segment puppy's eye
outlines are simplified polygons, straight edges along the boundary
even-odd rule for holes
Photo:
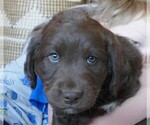
[[[59,56],[57,53],[51,53],[49,57],[48,57],[51,62],[53,63],[57,63],[58,62],[60,57]]]
[[[89,56],[87,59],[87,63],[89,64],[93,64],[96,63],[97,57],[93,56]]]

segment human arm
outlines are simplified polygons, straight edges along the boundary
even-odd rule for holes
[[[141,78],[141,87],[140,89],[135,96],[130,98],[124,102],[121,106],[117,107],[112,113],[101,116],[93,120],[89,125],[133,125],[145,118],[147,114],[147,109],[146,105],[147,101],[147,93],[146,95],[147,85],[148,77],[147,77],[150,72],[150,65],[146,64],[145,63],[143,70],[143,72]]]

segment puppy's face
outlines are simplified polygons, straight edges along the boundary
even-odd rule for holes
[[[73,17],[66,16],[71,14],[65,14],[61,13],[55,17],[38,33],[32,40],[28,48],[27,61],[26,59],[25,68],[26,73],[31,81],[33,89],[35,86],[35,76],[39,75],[44,85],[44,89],[49,102],[53,107],[54,111],[63,113],[68,114],[74,114],[82,112],[92,107],[95,103],[104,81],[108,75],[108,69],[110,66],[108,63],[108,51],[113,50],[108,48],[108,46],[104,40],[104,29],[99,23],[94,20],[87,17],[84,14],[80,16],[80,15],[75,16],[74,14],[70,15]],[[32,32],[36,32],[37,28]],[[115,81],[115,78],[112,80]]]
[[[53,35],[52,30],[48,28],[46,32],[43,33],[47,35],[43,37],[43,41],[40,47],[40,56],[36,58],[35,65],[35,70],[42,80],[44,85],[45,90],[49,103],[59,111],[71,114],[81,112],[93,106],[95,102],[101,87],[106,77],[107,73],[107,55],[106,55],[104,42],[102,38],[99,34],[96,24],[92,28],[88,26],[89,22],[86,22],[85,27],[81,27],[77,25],[74,26],[71,22],[66,22],[66,24],[60,24],[61,28],[57,30]]]

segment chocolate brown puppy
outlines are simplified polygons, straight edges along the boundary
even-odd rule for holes
[[[91,119],[95,117],[111,111],[118,105],[119,105],[128,98],[135,95],[138,90],[140,86],[139,78],[141,74],[142,64],[142,58],[140,52],[130,43],[128,39],[114,34],[96,21],[88,16],[81,10],[72,9],[61,12],[57,14],[48,22],[40,27],[35,28],[30,35],[31,41],[28,46],[27,52],[27,56],[25,64],[25,73],[29,79],[31,83],[32,88],[35,88],[36,84],[36,79],[37,75],[40,77],[43,83],[45,92],[49,103],[52,105],[54,113],[53,121],[53,125],[87,125]]]

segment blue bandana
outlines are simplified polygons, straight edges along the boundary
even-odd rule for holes
[[[39,76],[37,76],[37,81],[35,89],[33,90],[30,96],[29,100],[31,103],[33,105],[45,114],[48,114],[48,102],[46,96],[44,92],[44,89],[43,84]]]

